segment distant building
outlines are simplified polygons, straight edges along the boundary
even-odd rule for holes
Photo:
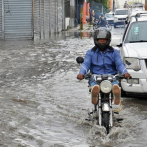
[[[117,0],[117,1],[119,4],[120,8],[123,8],[126,1],[128,4],[133,4],[134,2],[138,2],[144,4],[145,4],[145,0]]]

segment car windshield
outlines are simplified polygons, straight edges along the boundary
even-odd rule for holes
[[[147,26],[146,28],[147,24],[147,21],[144,21],[140,22],[135,22],[131,24],[129,31],[125,40],[125,43],[129,43],[142,42],[147,42],[147,32],[146,34],[147,30]]]
[[[128,15],[128,10],[116,10],[115,15]]]
[[[106,18],[113,18],[114,17],[113,14],[106,14]]]

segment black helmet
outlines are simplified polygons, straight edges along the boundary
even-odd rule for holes
[[[105,50],[109,45],[111,41],[111,32],[104,28],[100,28],[94,32],[94,42],[95,46],[99,48],[101,50]],[[100,39],[105,39],[108,41],[104,44],[99,44],[98,41]]]

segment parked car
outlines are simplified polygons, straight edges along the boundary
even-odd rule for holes
[[[116,26],[119,25],[125,25],[125,22],[127,18],[130,13],[129,9],[128,8],[125,8],[121,9],[117,9],[115,10],[114,19],[114,28],[118,27]]]
[[[112,12],[108,12],[110,13],[106,13],[105,15],[106,21],[109,22],[107,23],[111,25],[114,24],[114,13]]]
[[[145,7],[144,4],[140,3],[135,3],[131,5],[130,6],[131,13],[137,11],[145,11]]]
[[[137,11],[133,12],[128,16],[127,21],[126,23],[130,23],[129,22],[132,18],[137,16],[137,14],[139,18],[140,15],[147,15],[147,11]]]
[[[129,73],[131,74],[132,78],[133,79],[123,80],[121,81],[122,93],[122,94],[124,97],[126,93],[141,94],[147,94],[147,26],[147,16],[142,16],[138,17],[133,17],[127,26],[124,33],[122,40],[122,43],[117,47],[120,47],[120,53],[126,67]]]

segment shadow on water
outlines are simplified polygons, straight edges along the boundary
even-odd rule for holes
[[[137,105],[147,106],[147,98],[145,97],[144,97],[130,96],[124,99],[128,102],[127,103],[131,104],[132,103],[134,105],[139,104]]]
[[[126,95],[128,96],[124,98],[123,101],[123,105],[126,107],[131,108],[129,107],[135,108],[136,107],[141,111],[146,111],[147,109],[146,105],[147,107],[147,95],[141,95],[135,94],[137,95],[133,94],[128,94],[130,95]]]
[[[147,93],[142,93],[144,94],[140,93],[127,93],[127,97],[129,98],[132,97],[142,99],[146,99],[147,101],[146,97],[147,99]]]

